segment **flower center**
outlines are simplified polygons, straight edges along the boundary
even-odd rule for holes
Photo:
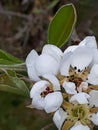
[[[41,97],[44,97],[48,94],[53,92],[53,90],[52,86],[47,86],[45,90],[42,92],[41,93]]]
[[[76,87],[79,87],[82,82],[83,82],[82,78],[71,76],[69,79],[69,81],[75,83]]]
[[[68,118],[69,120],[77,122],[77,121],[81,121],[81,123],[86,124],[89,118],[89,107],[87,105],[75,104],[74,106],[73,104],[71,108],[70,106],[70,108],[66,110],[68,114]]]

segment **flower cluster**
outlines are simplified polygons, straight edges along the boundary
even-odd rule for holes
[[[93,125],[98,125],[98,53],[97,44],[94,36],[88,36],[82,41],[81,41],[79,45],[71,46],[69,47],[63,52],[57,47],[53,45],[46,45],[44,46],[41,54],[39,56],[35,50],[32,50],[29,54],[26,59],[26,64],[29,78],[33,81],[35,82],[31,89],[30,94],[31,99],[32,97],[32,103],[33,107],[41,110],[45,110],[48,113],[52,113],[53,115],[53,120],[55,124],[59,130],[88,130],[93,129]]]

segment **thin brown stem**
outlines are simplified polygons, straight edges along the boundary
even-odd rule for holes
[[[45,126],[46,127],[41,128],[41,130],[46,130],[52,126],[53,126],[53,123],[50,124]]]

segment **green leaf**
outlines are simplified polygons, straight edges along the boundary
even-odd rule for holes
[[[0,71],[5,70],[11,70],[19,72],[21,72],[25,71],[26,73],[26,68],[25,63],[15,64],[10,64],[12,65],[9,64],[7,65],[5,60],[0,60],[2,63],[1,65],[0,63]],[[9,60],[8,63],[10,63]],[[4,63],[4,64],[3,65],[3,63]]]
[[[53,44],[59,47],[63,46],[67,41],[69,38],[71,34],[75,24],[76,20],[76,12],[75,8],[73,4],[68,4],[63,6],[57,11],[57,12],[54,17],[49,26],[48,31],[48,42],[49,44]]]
[[[21,95],[27,97],[29,97],[29,90],[24,81],[19,78],[13,73],[13,76],[12,76],[7,73],[4,73],[0,75],[0,90],[3,91],[10,92]]]
[[[8,53],[7,53],[0,49],[0,71],[3,69],[8,70],[21,71],[26,71],[26,68],[25,63],[22,63],[24,62],[19,59],[15,57]]]
[[[11,64],[19,64],[23,62],[19,59],[15,57],[8,53],[7,53],[0,49],[0,64],[8,64],[6,65]]]

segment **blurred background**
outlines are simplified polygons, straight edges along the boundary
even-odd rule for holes
[[[65,49],[69,44],[78,44],[85,36],[90,35],[94,35],[98,42],[98,1],[90,0],[81,1],[79,0],[0,0],[0,49],[10,53],[15,56],[23,60],[25,60],[26,57],[30,50],[34,49],[38,52],[40,53],[43,46],[43,45],[47,43],[47,38],[48,26],[52,18],[56,12],[61,6],[65,4],[72,3],[75,5],[77,13],[77,22],[75,28],[75,32],[72,36],[69,42],[61,49]],[[26,107],[30,103],[30,99],[26,99],[23,97],[9,93],[4,92],[0,92],[0,130],[57,130],[57,128],[53,125],[51,115],[46,114],[44,111],[33,110]]]

